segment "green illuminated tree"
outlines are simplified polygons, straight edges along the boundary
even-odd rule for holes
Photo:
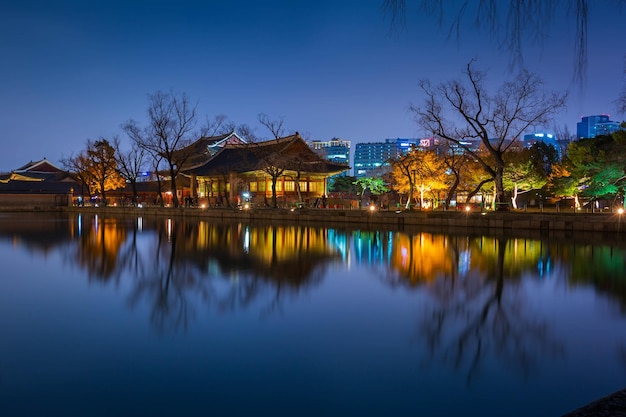
[[[527,148],[517,151],[508,153],[505,158],[506,168],[504,178],[504,186],[507,191],[511,192],[511,202],[514,209],[518,208],[517,203],[517,199],[520,194],[536,189],[542,188],[547,182],[547,177],[539,161],[533,159],[533,152]]]
[[[551,188],[559,195],[565,192],[573,192],[592,199],[618,197],[623,195],[626,184],[626,135],[622,132],[609,136],[601,136],[591,139],[584,139],[570,143],[568,147],[568,155],[561,163],[557,165],[555,171],[556,175],[552,175],[550,179]]]
[[[329,187],[331,191],[352,194],[357,195],[358,191],[356,184],[356,177],[352,176],[338,176],[330,178],[332,181]]]
[[[362,177],[357,179],[354,183],[358,188],[359,192],[359,204],[362,204],[362,201],[367,190],[373,195],[379,195],[388,191],[383,179],[379,177]]]

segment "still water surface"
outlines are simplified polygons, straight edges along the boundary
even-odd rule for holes
[[[626,386],[626,244],[594,237],[590,242],[562,239],[501,238],[402,231],[366,231],[297,226],[255,226],[160,218],[115,218],[90,215],[0,214],[0,416],[416,416],[558,416]]]

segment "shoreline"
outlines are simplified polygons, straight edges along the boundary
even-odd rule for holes
[[[224,222],[233,222],[354,228],[373,230],[426,231],[445,233],[478,233],[492,236],[515,237],[538,237],[543,238],[588,240],[600,237],[609,240],[622,240],[626,233],[626,214],[608,213],[516,211],[506,212],[484,211],[424,211],[402,210],[380,210],[321,208],[283,209],[255,208],[247,210],[239,210],[235,208],[192,208],[150,207],[141,208],[129,207],[73,207],[0,207],[0,213],[29,213],[48,212],[93,214],[97,213],[115,216],[150,216],[205,220]]]

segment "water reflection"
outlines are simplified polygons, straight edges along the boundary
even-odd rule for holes
[[[24,346],[53,346],[59,333],[80,343],[65,343],[57,352],[95,340],[83,352],[119,351],[135,348],[135,352],[160,351],[155,364],[193,351],[185,342],[193,340],[203,352],[213,349],[214,356],[199,354],[205,375],[223,375],[248,357],[247,366],[267,367],[268,376],[281,375],[286,382],[278,391],[292,387],[289,377],[301,373],[327,382],[336,377],[342,387],[354,386],[353,397],[387,390],[394,401],[380,400],[382,405],[397,404],[400,411],[417,410],[414,393],[431,396],[430,386],[442,382],[425,370],[472,387],[454,394],[462,396],[475,391],[494,392],[505,380],[512,392],[521,388],[509,382],[542,374],[535,398],[541,398],[546,387],[557,387],[575,369],[581,375],[604,394],[617,387],[626,369],[614,370],[616,361],[626,367],[626,341],[620,331],[625,320],[626,246],[620,241],[579,241],[571,239],[433,233],[419,230],[359,230],[299,225],[246,224],[182,219],[25,214],[0,216],[0,245],[9,246],[14,257],[24,256],[52,271],[46,280],[0,277],[3,317],[17,321],[6,329],[51,329],[55,331],[14,331],[8,339],[16,342],[6,357],[17,356]],[[134,339],[145,328],[173,337]],[[585,358],[596,353],[602,362],[593,364],[594,370],[585,369]],[[31,311],[12,304],[13,293],[22,305],[38,306]],[[448,387],[431,397],[448,398]],[[63,279],[71,271],[81,281]],[[218,378],[211,390],[221,387],[225,380]],[[198,363],[191,361],[185,364],[195,372]],[[60,364],[78,354],[71,351]],[[185,381],[189,374],[174,375]],[[85,323],[76,315],[86,314]]]
[[[464,254],[453,259],[454,268],[446,271],[445,279],[438,279],[431,289],[432,302],[419,325],[419,332],[429,347],[430,358],[439,360],[466,374],[466,381],[469,385],[480,373],[484,363],[496,359],[510,367],[517,367],[524,375],[528,375],[538,363],[540,358],[562,356],[565,346],[553,339],[547,323],[542,319],[537,318],[527,299],[528,294],[520,289],[522,274],[535,272],[538,264],[544,265],[545,254],[541,244],[537,245],[525,241],[500,239],[487,240],[483,238],[451,241],[451,252]],[[461,263],[469,262],[468,266]]]
[[[45,217],[29,214],[20,216],[0,215],[0,236],[11,239],[14,246],[23,246],[34,252],[50,252],[56,248],[65,253],[67,262],[83,269],[90,280],[107,283],[128,275],[135,282],[131,305],[144,296],[151,299],[158,316],[174,315],[174,323],[188,324],[183,293],[201,294],[206,301],[226,311],[246,307],[256,298],[271,294],[268,309],[278,307],[281,293],[308,290],[319,284],[328,265],[334,262],[343,262],[347,267],[366,264],[378,270],[385,285],[419,289],[426,286],[436,300],[473,299],[488,287],[481,309],[487,317],[493,308],[502,307],[508,286],[513,292],[522,277],[538,280],[559,278],[568,286],[589,285],[615,299],[623,313],[626,303],[626,261],[624,246],[615,242],[606,244],[481,236],[450,235],[420,232],[346,230],[293,225],[250,225],[179,219],[57,215]],[[231,291],[215,298],[215,279],[228,282]]]

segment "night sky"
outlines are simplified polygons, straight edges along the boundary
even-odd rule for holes
[[[30,161],[46,157],[53,162],[83,149],[87,139],[110,138],[117,134],[125,141],[120,125],[132,118],[144,124],[149,95],[159,90],[186,93],[198,106],[201,121],[224,113],[232,122],[253,126],[260,138],[269,138],[269,132],[257,123],[257,115],[264,112],[272,118],[284,118],[287,132],[299,131],[305,138],[323,140],[339,137],[357,143],[400,137],[425,137],[408,110],[410,103],[420,104],[419,79],[429,79],[435,83],[459,77],[464,66],[474,57],[496,86],[511,73],[508,54],[500,49],[494,37],[473,27],[469,17],[460,39],[446,39],[447,30],[415,10],[415,3],[410,0],[405,31],[391,33],[389,20],[381,12],[381,0],[249,1],[170,1],[0,0],[0,136],[3,150],[0,154],[0,172],[10,171]],[[554,123],[558,126],[567,125],[572,133],[581,115],[611,114],[613,120],[622,121],[626,116],[615,114],[615,102],[625,82],[624,65],[626,30],[626,13],[609,0],[590,4],[588,69],[586,84],[582,90],[572,81],[574,24],[573,15],[560,12],[546,29],[546,36],[540,44],[527,44],[524,64],[545,79],[547,90],[570,90],[569,106]]]

